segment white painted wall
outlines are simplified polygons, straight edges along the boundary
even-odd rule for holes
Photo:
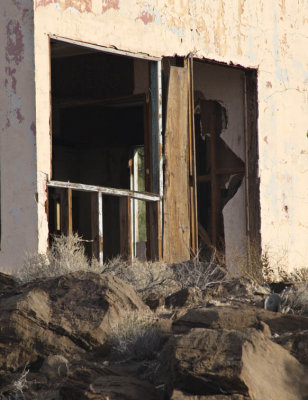
[[[34,63],[33,0],[0,1],[0,157],[1,187],[1,214],[2,232],[0,256],[0,271],[14,272],[21,267],[25,253],[37,250],[38,221],[37,214],[37,200],[36,150],[35,145],[36,131],[35,108]],[[41,191],[45,191],[42,186]]]
[[[158,56],[186,55],[190,52],[197,57],[237,64],[258,69],[258,95],[259,117],[258,122],[260,162],[261,230],[263,247],[269,244],[275,254],[281,254],[281,248],[286,250],[286,269],[307,265],[308,252],[308,159],[307,66],[308,62],[307,43],[308,5],[306,0],[139,0],[16,0],[0,3],[1,24],[0,69],[1,149],[6,148],[1,157],[2,205],[3,239],[0,261],[1,268],[15,270],[25,249],[36,248],[35,236],[38,229],[38,249],[45,250],[48,232],[45,205],[46,196],[43,183],[38,187],[38,207],[33,199],[38,181],[42,183],[42,178],[50,175],[50,73],[48,35],[53,34],[90,43]],[[5,44],[7,36],[6,28],[10,19],[18,21],[22,25],[25,59],[17,65],[9,64],[16,69],[18,95],[5,87],[5,67],[7,66]],[[33,97],[33,50],[31,42],[32,26],[30,19],[32,4],[34,5],[35,73],[35,107]],[[34,139],[29,132],[36,130],[37,149],[36,174],[34,170],[35,154]],[[7,114],[13,120],[10,129],[5,128]],[[19,108],[25,118],[20,122],[16,113]],[[9,161],[17,158],[18,164],[9,167]],[[23,171],[24,179],[17,173]]]

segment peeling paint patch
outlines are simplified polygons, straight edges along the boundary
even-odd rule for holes
[[[8,89],[10,87],[15,94],[16,92],[16,85],[17,83],[15,75],[16,71],[16,69],[14,68],[6,67],[5,70],[6,77],[5,82],[5,87]],[[10,86],[9,84],[9,79],[10,80]]]
[[[30,127],[30,131],[31,130],[34,136],[35,136],[36,132],[36,125],[33,121]]]
[[[17,9],[21,9],[22,3],[24,1],[20,0],[12,0],[15,5],[17,8]]]
[[[110,9],[115,9],[115,10],[119,9],[119,0],[103,0],[102,9],[102,13],[103,13]]]
[[[6,59],[8,63],[13,62],[17,65],[23,60],[24,46],[23,39],[23,35],[21,29],[20,23],[17,21],[10,20],[6,27],[7,36],[6,51]]]
[[[24,117],[21,113],[20,108],[19,108],[17,109],[16,110],[16,116],[19,123],[21,124],[24,119]]]
[[[214,34],[214,41],[216,48],[218,52],[221,56],[224,56],[226,52],[226,38],[224,21],[225,17],[225,12],[223,0],[219,0],[219,6],[217,10],[216,19],[216,25],[215,23],[216,28]]]
[[[46,6],[50,4],[59,4],[62,10],[72,9],[76,10],[81,13],[86,12],[91,12],[92,10],[92,0],[36,0],[35,3],[35,8],[37,8],[41,6]]]
[[[25,17],[28,15],[29,11],[29,9],[25,8],[24,10],[23,8],[22,17],[22,21],[24,21]]]
[[[154,20],[154,15],[153,15],[148,12],[144,11],[135,19],[137,20],[139,19],[146,25],[153,22]]]

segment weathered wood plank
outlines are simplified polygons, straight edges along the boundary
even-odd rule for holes
[[[99,252],[98,248],[99,243],[98,224],[98,197],[97,193],[91,193],[91,229],[92,249],[92,256],[98,259],[99,259]]]
[[[175,263],[190,259],[190,227],[189,204],[190,198],[188,181],[189,177],[188,132],[188,83],[187,68],[171,67],[170,72],[168,94],[166,122],[165,145],[165,156],[166,160],[165,171],[164,214],[164,223],[163,256],[165,261],[169,263]]]
[[[68,229],[67,233],[68,235],[72,235],[73,233],[73,225],[72,208],[72,189],[70,188],[68,188],[67,192],[68,202],[67,200],[68,208],[68,216],[67,214],[68,222]]]
[[[193,59],[194,58],[190,57],[185,60],[185,64],[188,70],[188,90],[189,94],[188,103],[188,117],[189,139],[189,174],[190,196],[190,212],[191,234],[191,250],[193,254],[197,254],[198,248],[198,227],[197,204],[197,190],[196,167],[195,135],[194,107],[194,90],[193,67]]]
[[[133,253],[132,227],[131,203],[131,199],[126,197],[121,197],[120,200],[120,253],[122,257],[132,261]]]
[[[126,197],[133,198],[146,201],[160,201],[161,198],[158,194],[154,194],[146,192],[137,192],[129,190],[123,189],[118,189],[84,184],[67,182],[57,181],[48,181],[47,186],[51,187],[66,188],[70,188],[74,190],[89,192],[100,192],[103,194],[114,196],[122,197]]]
[[[101,192],[100,192],[97,194],[98,198],[98,246],[99,262],[102,267],[103,263],[103,197]]]

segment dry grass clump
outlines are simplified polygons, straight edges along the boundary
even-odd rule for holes
[[[112,355],[117,359],[122,361],[133,360],[147,360],[152,359],[160,348],[164,339],[164,335],[158,327],[156,319],[150,314],[145,313],[141,314],[136,312],[130,312],[121,323],[117,324],[112,327],[113,332],[108,339],[112,349]]]
[[[31,254],[27,256],[21,269],[18,274],[18,278],[23,282],[27,282],[35,279],[42,278],[56,277],[62,275],[81,270],[85,271],[100,272],[102,269],[97,262],[89,262],[85,254],[85,250],[81,238],[76,234],[68,236],[55,236],[51,247],[46,254]]]

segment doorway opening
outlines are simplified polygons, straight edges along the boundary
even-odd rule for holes
[[[207,257],[214,247],[224,256],[228,269],[236,273],[239,261],[244,265],[249,259],[252,245],[255,254],[259,254],[260,242],[260,214],[258,168],[257,115],[257,98],[256,71],[190,58],[163,59],[163,74],[165,85],[169,87],[166,94],[164,155],[165,159],[164,221],[164,258],[169,262],[181,262],[202,254]]]
[[[49,183],[49,231],[52,239],[53,235],[77,233],[83,239],[87,255],[99,258],[101,262],[119,255],[129,259],[155,259],[159,257],[159,195],[154,192],[157,185],[154,181],[152,152],[158,147],[156,132],[152,134],[153,99],[151,76],[156,66],[154,61],[109,53],[52,39],[50,43],[51,53],[52,123],[52,179]]]
[[[196,60],[193,65],[194,89],[193,101],[194,105],[194,137],[195,141],[196,179],[198,226],[199,247],[214,247],[224,254],[228,269],[235,273],[239,272],[237,264],[248,262],[251,246],[257,246],[259,235],[258,229],[259,191],[257,169],[258,162],[257,133],[256,81],[253,71],[204,62]],[[254,215],[252,220],[252,211]]]

